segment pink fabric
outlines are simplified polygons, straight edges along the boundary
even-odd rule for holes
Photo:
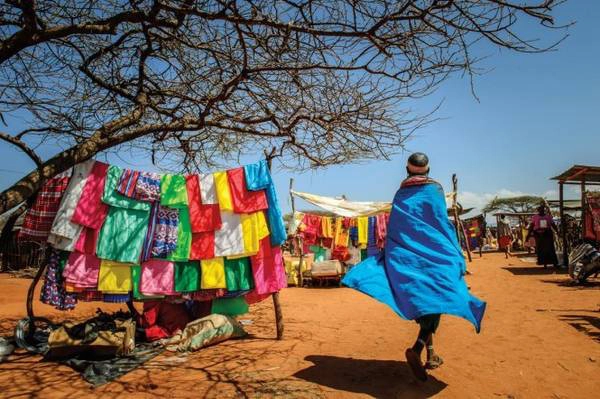
[[[546,222],[546,227],[544,228],[550,228],[552,224],[553,220],[551,216],[549,215],[545,215],[543,216],[539,215],[535,215],[532,217],[532,221],[534,225],[534,230],[538,231],[536,230],[545,229],[541,227],[541,221],[545,220]]]
[[[74,247],[76,251],[86,254],[92,255],[96,255],[96,245],[98,238],[100,230],[87,227],[84,227]]]
[[[250,257],[255,286],[254,293],[260,295],[277,292],[283,288],[287,287],[287,282],[281,250],[279,247],[271,247],[270,238],[268,237],[261,240],[258,254]]]
[[[385,241],[387,233],[387,227],[389,219],[389,214],[383,213],[385,214],[378,214],[376,217],[376,233],[377,245],[379,248],[383,248],[385,244]]]
[[[97,230],[101,228],[108,212],[108,205],[104,204],[101,200],[103,194],[106,177],[109,165],[101,162],[96,161],[87,180],[76,208],[71,220],[75,223]]]
[[[93,255],[89,255],[78,252],[71,252],[64,269],[63,275],[67,283],[73,284],[76,288],[97,288],[100,265],[100,259]]]
[[[156,259],[152,259],[141,264],[140,293],[147,295],[173,295],[177,294],[174,289],[174,263],[168,261]]]

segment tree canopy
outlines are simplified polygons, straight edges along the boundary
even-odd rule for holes
[[[502,212],[525,213],[534,213],[540,205],[544,203],[544,199],[538,196],[524,195],[525,196],[505,197],[501,198],[497,197],[490,201],[483,209],[484,213]]]
[[[152,160],[169,158],[191,171],[216,165],[219,160],[233,160],[245,154],[266,154],[279,157],[284,167],[305,168],[387,157],[399,150],[412,131],[428,121],[427,115],[414,115],[409,100],[428,95],[452,73],[475,74],[477,58],[470,51],[478,42],[521,52],[546,51],[557,43],[521,35],[523,25],[537,21],[543,28],[554,26],[551,11],[561,0],[510,1],[506,0],[299,0],[8,0],[0,3],[0,116],[24,115],[26,129],[17,131],[12,125],[0,132],[0,138],[28,154],[37,168],[0,195],[0,213],[32,195],[46,179],[101,152],[123,149],[127,144],[146,152]],[[57,155],[45,160],[34,149],[41,143],[56,143]]]

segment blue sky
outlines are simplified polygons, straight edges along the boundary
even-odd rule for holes
[[[425,112],[444,101],[437,115],[440,120],[418,131],[406,144],[406,150],[389,161],[376,161],[297,173],[278,171],[274,174],[283,210],[290,209],[287,191],[290,177],[294,177],[296,190],[331,196],[344,194],[353,200],[390,200],[404,175],[404,165],[410,151],[424,151],[431,157],[432,176],[448,188],[452,173],[458,174],[462,201],[465,206],[481,206],[496,195],[538,194],[556,198],[557,185],[550,178],[574,164],[600,164],[600,130],[598,126],[600,111],[600,25],[600,2],[571,0],[557,9],[554,15],[558,23],[577,22],[567,30],[569,36],[556,51],[540,54],[521,54],[487,48],[480,54],[489,56],[479,65],[490,70],[474,82],[480,103],[472,96],[468,79],[458,76],[449,79],[429,98],[405,105]],[[3,142],[0,146],[0,189],[5,188],[32,168],[31,161]],[[536,25],[528,25],[524,31],[530,38],[548,34]],[[299,200],[298,208],[309,208]],[[578,196],[573,190],[568,196]],[[114,157],[111,162],[122,163]]]

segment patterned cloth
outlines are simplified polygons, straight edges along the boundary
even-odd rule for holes
[[[66,191],[70,177],[65,176],[61,176],[50,179],[43,185],[38,194],[34,204],[27,212],[21,230],[19,231],[18,240],[27,241],[45,242],[48,237],[61,202],[62,195]]]
[[[177,244],[179,219],[179,210],[177,209],[161,206],[159,205],[156,215],[153,238],[152,248],[151,252],[153,256],[159,257],[163,257],[171,253],[177,248]]]
[[[61,253],[57,250],[51,248],[44,284],[41,291],[41,302],[53,306],[59,310],[70,310],[74,309],[77,302],[77,294],[71,293],[67,293],[64,287],[61,268],[61,262],[63,266],[66,261],[66,256],[61,256]]]
[[[142,201],[147,201],[152,202],[160,200],[160,185],[161,177],[159,174],[148,172],[142,172],[139,176],[136,183],[135,188],[135,198]]]
[[[118,184],[116,189],[119,193],[123,195],[131,198],[135,198],[136,188],[137,182],[140,175],[140,171],[134,171],[129,169],[125,169],[122,173]]]

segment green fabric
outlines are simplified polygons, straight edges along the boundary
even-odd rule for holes
[[[161,177],[161,205],[176,208],[187,207],[188,203],[188,197],[185,177],[181,175],[166,174]]]
[[[100,232],[97,247],[97,254],[98,258],[128,263],[136,263],[139,261],[149,222],[149,211],[120,208],[111,206]]]
[[[58,266],[60,275],[62,276],[64,270],[69,257],[70,256],[70,252],[66,251],[61,251],[59,257],[59,262]]]
[[[244,258],[232,259],[225,259],[224,264],[227,289],[229,291],[242,291],[254,289],[254,284],[251,266],[248,257],[242,257]]]
[[[367,250],[365,249],[361,249],[361,261],[367,259],[368,255],[367,254]]]
[[[212,314],[218,314],[232,316],[236,316],[248,313],[249,307],[244,297],[238,297],[234,298],[218,298],[212,301]]]
[[[179,209],[179,218],[178,229],[177,246],[175,250],[167,256],[167,259],[172,261],[183,262],[188,261],[190,255],[192,236],[189,211],[190,210],[186,207]]]
[[[133,298],[139,300],[147,300],[160,299],[165,297],[161,295],[153,296],[149,296],[141,294],[139,290],[141,274],[141,265],[131,265],[132,274],[133,288],[132,292],[133,294]]]
[[[120,167],[111,165],[108,170],[105,183],[102,201],[107,204],[114,207],[125,208],[136,210],[141,210],[150,211],[151,207],[151,204],[147,202],[138,201],[122,195],[116,191],[120,177],[123,171]]]
[[[186,262],[175,263],[175,291],[180,292],[191,292],[200,290],[200,265],[199,261],[190,261]]]
[[[309,250],[314,253],[314,260],[315,262],[319,262],[327,260],[326,257],[326,249],[320,246],[319,246],[314,245],[309,247]]]

